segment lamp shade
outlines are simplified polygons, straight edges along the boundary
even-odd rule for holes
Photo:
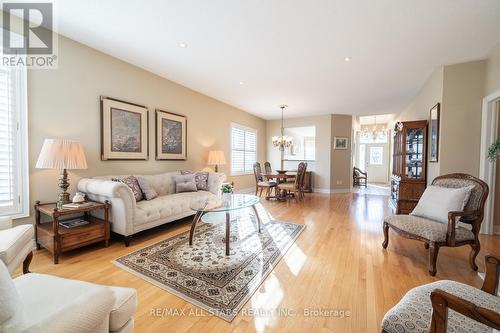
[[[36,164],[35,168],[56,169],[87,169],[87,164],[83,147],[79,142],[70,140],[56,139],[45,139]]]
[[[210,151],[208,157],[208,165],[225,165],[226,163],[224,152],[225,151],[216,150],[212,150],[214,151]]]

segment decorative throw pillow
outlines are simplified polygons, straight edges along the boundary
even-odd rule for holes
[[[129,187],[132,191],[134,195],[136,202],[143,200],[143,194],[140,187],[136,177],[132,176],[131,176],[126,177],[121,179],[117,178],[113,178],[112,181],[118,181],[123,183]]]
[[[138,176],[137,179],[139,185],[142,192],[143,193],[146,200],[151,200],[157,197],[159,195],[158,194],[151,185],[149,181],[146,178]]]
[[[208,191],[208,178],[209,174],[210,173],[201,171],[202,172],[197,172],[195,173],[192,171],[181,171],[181,174],[184,175],[188,174],[192,174],[194,173],[195,178],[196,186],[198,191],[199,190]]]
[[[176,193],[187,192],[196,192],[197,190],[194,174],[188,174],[184,175],[175,175],[174,178],[175,183],[176,187]]]
[[[432,186],[427,187],[414,210],[409,214],[426,218],[443,223],[448,223],[448,212],[453,211],[462,211],[467,203],[473,186],[457,188],[450,188],[439,186]]]

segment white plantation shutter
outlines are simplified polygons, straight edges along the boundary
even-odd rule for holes
[[[242,174],[253,173],[253,165],[256,161],[257,147],[257,130],[249,128],[233,123],[231,126],[231,174],[235,175]]]
[[[1,66],[0,69],[0,215],[10,215],[14,217],[26,216],[28,213],[28,186],[27,143],[26,81],[26,72],[24,68],[13,68]]]

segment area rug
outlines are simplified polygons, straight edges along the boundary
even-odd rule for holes
[[[225,256],[225,224],[201,223],[197,226],[192,246],[188,245],[189,232],[182,233],[113,261],[118,266],[188,301],[229,322],[233,320],[240,310],[276,265],[304,229],[304,225],[300,225],[273,220],[266,221],[262,224],[261,233],[257,232],[255,217],[245,212],[232,217],[230,243],[230,256]],[[224,216],[212,213],[205,220],[217,220],[224,221]]]

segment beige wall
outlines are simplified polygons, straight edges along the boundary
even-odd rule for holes
[[[334,191],[350,189],[351,185],[352,171],[352,160],[351,156],[353,133],[353,116],[349,115],[337,115],[333,114],[331,120],[331,137],[332,147],[330,165],[330,188]],[[348,150],[338,150],[333,149],[333,141],[335,136],[348,137]]]
[[[331,137],[331,115],[324,115],[322,116],[317,116],[298,118],[289,118],[284,120],[284,128],[293,127],[316,126],[316,162],[308,162],[308,170],[314,171],[313,186],[318,191],[330,191],[330,163]],[[272,120],[267,122],[267,159],[271,164],[274,170],[280,168],[280,151],[272,145],[272,137],[280,135],[281,120]],[[285,162],[285,168],[293,169],[296,168],[298,162],[295,161]]]
[[[435,70],[431,76],[408,107],[405,108],[399,115],[395,117],[394,121],[390,128],[394,128],[394,123],[402,121],[428,120],[430,109],[437,103],[442,103],[444,69],[441,67]],[[439,161],[436,163],[427,163],[427,182],[430,183],[434,178],[440,174],[441,153],[442,141],[440,140],[439,150],[440,152]],[[391,159],[391,166],[392,164],[392,157]],[[441,123],[441,129],[442,127],[442,121]],[[441,116],[443,113],[442,109]],[[428,147],[429,150],[430,145]]]
[[[485,96],[500,90],[500,44],[498,44],[492,51],[488,59],[486,64],[485,83]]]
[[[479,177],[479,167],[482,100],[484,96],[485,61],[475,61],[444,67],[443,98],[441,120],[441,145],[446,148],[440,150],[440,174],[446,174],[456,172],[463,172]]]
[[[266,155],[266,126],[264,120],[112,57],[61,36],[59,40],[59,66],[57,70],[33,70],[28,72],[29,143],[30,183],[30,198],[32,203],[36,200],[46,201],[56,199],[58,191],[57,182],[58,170],[42,170],[34,168],[44,138],[65,138],[79,140],[85,148],[88,165],[88,170],[78,170],[70,173],[71,183],[70,192],[74,192],[79,178],[99,175],[120,174],[150,174],[183,169],[201,169],[206,166],[207,153],[211,149],[223,149],[229,164],[229,126],[232,121],[258,130],[258,159],[263,160]],[[99,95],[113,97],[149,106],[149,138],[150,156],[148,161],[100,161],[99,111]],[[155,161],[154,150],[154,132],[155,108],[160,108],[187,116],[188,144],[188,161]],[[254,185],[253,175],[230,177],[238,188],[247,188]],[[228,164],[219,168],[229,176],[230,168]]]

